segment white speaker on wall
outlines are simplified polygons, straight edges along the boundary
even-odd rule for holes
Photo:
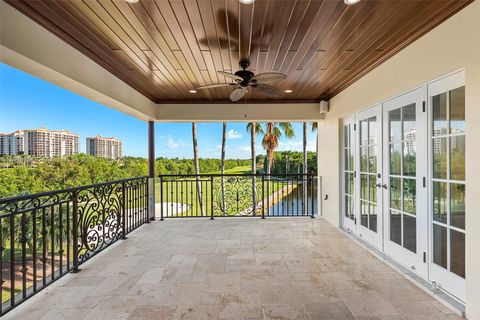
[[[327,101],[322,100],[321,102],[320,100],[319,107],[319,111],[321,114],[328,113],[329,111],[329,102]]]

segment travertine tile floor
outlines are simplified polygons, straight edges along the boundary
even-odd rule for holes
[[[336,319],[342,320],[355,319],[459,319],[453,313],[322,219],[303,218],[233,218],[210,220],[167,220],[146,225],[83,265],[79,274],[69,274],[5,316],[4,320],[11,319],[102,319]]]

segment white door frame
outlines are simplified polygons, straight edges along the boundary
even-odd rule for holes
[[[355,115],[353,114],[343,119],[342,142],[342,159],[341,166],[342,175],[341,179],[342,183],[341,200],[342,208],[341,206],[342,225],[344,229],[356,235],[356,190],[356,172],[357,168],[356,163],[357,156],[356,155],[356,128]],[[353,194],[351,195],[352,201],[350,202],[351,210],[353,210],[353,220],[346,216],[347,205],[346,200],[346,189],[347,185],[346,176],[346,172],[353,174]],[[349,149],[352,154],[353,160],[353,170],[346,170],[346,150]],[[349,126],[350,134],[348,138],[349,146],[345,145],[346,138],[345,135],[345,127]]]
[[[379,104],[357,113],[356,120],[356,147],[357,153],[356,166],[357,170],[356,177],[356,188],[357,192],[356,197],[357,231],[357,235],[364,240],[378,249],[383,250],[383,245],[382,236],[383,232],[382,201],[382,192],[380,192],[382,183],[382,139],[382,108],[381,104]],[[376,218],[376,232],[362,225],[361,214],[361,170],[361,145],[360,141],[362,136],[361,131],[362,130],[361,125],[362,120],[368,119],[374,117],[376,118],[376,172],[373,176],[376,180],[374,181],[377,186],[373,188],[376,194],[375,208]],[[370,173],[369,180],[372,176]],[[370,189],[370,185],[366,187]]]
[[[427,87],[423,86],[387,101],[383,103],[383,145],[385,151],[383,157],[383,177],[384,183],[383,194],[384,204],[383,208],[384,218],[384,247],[385,253],[424,278],[428,277],[427,251],[428,245],[428,236],[425,231],[428,229],[427,178],[427,152],[426,129],[427,118],[426,113],[425,106],[427,95]],[[400,229],[401,235],[400,244],[390,240],[390,192],[392,187],[390,184],[390,136],[389,111],[400,109],[411,104],[415,104],[415,179],[416,192],[415,214],[411,216],[402,209],[403,197],[403,182],[410,178],[404,178],[403,169],[398,176],[401,180],[400,189],[400,210],[396,210],[401,214],[401,225]],[[416,247],[414,252],[402,246],[404,243],[403,225],[404,218],[409,216],[415,218],[416,228]],[[404,132],[401,130],[400,151],[404,155]],[[399,166],[404,167],[403,160]],[[399,123],[403,126],[403,120]]]
[[[429,183],[429,215],[428,228],[430,236],[429,239],[429,248],[431,253],[429,259],[429,280],[464,303],[466,299],[465,286],[465,279],[433,263],[433,208],[433,156],[432,152],[433,144],[432,134],[433,128],[432,124],[433,120],[432,102],[432,98],[437,95],[460,87],[465,86],[465,71],[460,71],[428,84],[428,145],[430,150],[428,159],[429,163],[428,179]],[[448,268],[450,264],[450,228],[452,228],[448,220],[450,215],[449,213],[447,216],[447,224],[442,224],[447,226],[447,242]],[[450,165],[449,157],[447,157],[448,168]],[[451,189],[447,188],[448,195]],[[447,113],[449,113],[448,108],[447,104]],[[448,179],[445,181],[453,181]],[[447,150],[449,144],[448,141]]]

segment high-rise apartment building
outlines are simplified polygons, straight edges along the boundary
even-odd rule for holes
[[[20,130],[8,134],[4,133],[0,133],[0,155],[15,155],[24,153],[24,132]]]
[[[110,138],[106,138],[99,136],[91,137],[86,138],[86,153],[95,156],[112,159],[120,159],[122,156],[122,142],[116,138],[112,137]]]
[[[66,130],[57,131],[40,128],[41,129],[29,130],[24,130],[24,153],[30,155],[40,157],[61,157],[69,155],[78,154],[79,152],[79,135]]]

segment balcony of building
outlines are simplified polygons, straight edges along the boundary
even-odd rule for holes
[[[9,65],[148,123],[149,176],[0,200],[0,224],[2,299],[0,314],[6,319],[458,319],[480,319],[480,260],[478,253],[480,218],[477,212],[480,183],[479,151],[480,51],[480,2],[467,0],[372,1],[298,1],[236,0],[188,1],[164,0],[32,1],[7,0],[1,2],[1,61]],[[318,174],[158,176],[155,170],[155,122],[227,122],[260,122],[296,121],[317,123]]]

